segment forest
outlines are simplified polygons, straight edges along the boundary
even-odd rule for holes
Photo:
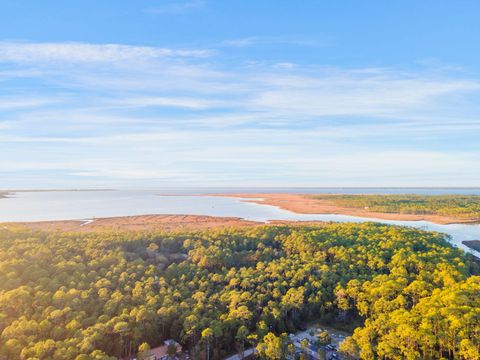
[[[374,212],[408,214],[421,214],[451,216],[462,219],[480,220],[480,195],[418,195],[412,194],[410,195],[309,195],[314,199],[330,201],[339,206],[346,207],[367,209]]]
[[[294,332],[315,319],[353,331],[340,347],[347,359],[480,359],[480,285],[479,266],[473,257],[450,245],[442,234],[373,223],[327,223],[314,226],[271,226],[178,233],[147,232],[47,233],[9,227],[0,229],[0,359],[74,359],[78,360],[123,358],[141,349],[157,346],[167,339],[175,339],[190,351],[192,359],[219,359],[247,347],[257,346],[261,359],[285,360],[289,352],[287,333]]]

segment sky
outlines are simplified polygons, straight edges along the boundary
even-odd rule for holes
[[[0,189],[41,188],[223,187],[378,186],[429,186],[480,187],[480,20],[480,1],[425,1],[342,0],[336,1],[234,0],[87,0],[66,2],[62,0],[0,0]]]

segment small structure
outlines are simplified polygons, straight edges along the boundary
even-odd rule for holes
[[[154,348],[150,349],[149,352],[148,360],[164,360],[169,359],[169,348],[174,348],[175,350],[175,354],[178,355],[182,353],[182,347],[179,343],[172,339],[169,339],[164,341],[164,345]]]

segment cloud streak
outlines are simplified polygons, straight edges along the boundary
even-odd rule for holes
[[[54,104],[60,102],[60,99],[56,99],[45,97],[30,97],[22,95],[16,95],[18,96],[0,97],[0,110],[5,110],[3,111],[9,110],[31,108],[42,107],[48,105]]]
[[[252,105],[262,109],[267,109],[300,115],[319,116],[340,116],[344,115],[361,116],[405,116],[405,112],[427,106],[435,105],[440,98],[453,94],[464,93],[480,90],[480,82],[476,81],[447,79],[426,78],[420,75],[410,75],[404,76],[392,75],[387,72],[379,76],[371,76],[367,74],[359,75],[355,72],[345,71],[333,76],[319,77],[291,76],[279,77],[275,76],[265,79],[265,83],[271,85],[252,101]]]
[[[165,107],[182,108],[198,110],[213,108],[226,105],[222,102],[213,100],[198,98],[174,97],[131,97],[129,98],[121,98],[110,102],[110,104],[122,107],[142,108],[149,107]]]
[[[175,49],[141,46],[136,46],[117,44],[99,44],[77,43],[56,43],[0,42],[0,62],[17,63],[45,63],[49,64],[58,62],[73,63],[116,63],[162,59],[172,57],[206,57],[211,55],[210,50],[202,50]]]
[[[233,47],[240,48],[244,48],[252,46],[265,45],[291,45],[309,47],[327,46],[332,42],[325,37],[322,39],[306,39],[286,37],[264,36],[251,36],[247,37],[235,39],[225,40],[220,43],[220,46]]]

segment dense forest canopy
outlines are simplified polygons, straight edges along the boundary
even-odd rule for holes
[[[147,346],[155,346],[170,338],[176,339],[189,349],[194,359],[205,359],[207,347],[212,359],[218,359],[241,348],[257,346],[263,358],[282,359],[287,351],[282,334],[295,331],[306,323],[316,319],[356,330],[341,347],[349,358],[376,359],[436,359],[441,358],[480,359],[480,280],[477,263],[447,242],[442,234],[372,223],[354,224],[329,224],[305,227],[275,226],[207,231],[192,233],[168,233],[151,232],[47,233],[2,229],[0,235],[0,359],[111,359],[123,357]]]
[[[368,208],[368,210],[375,212],[407,214],[422,214],[452,216],[465,219],[471,219],[480,220],[480,195],[413,195],[310,195],[310,197],[320,200],[324,200],[333,201],[336,205],[344,207],[363,208]]]

